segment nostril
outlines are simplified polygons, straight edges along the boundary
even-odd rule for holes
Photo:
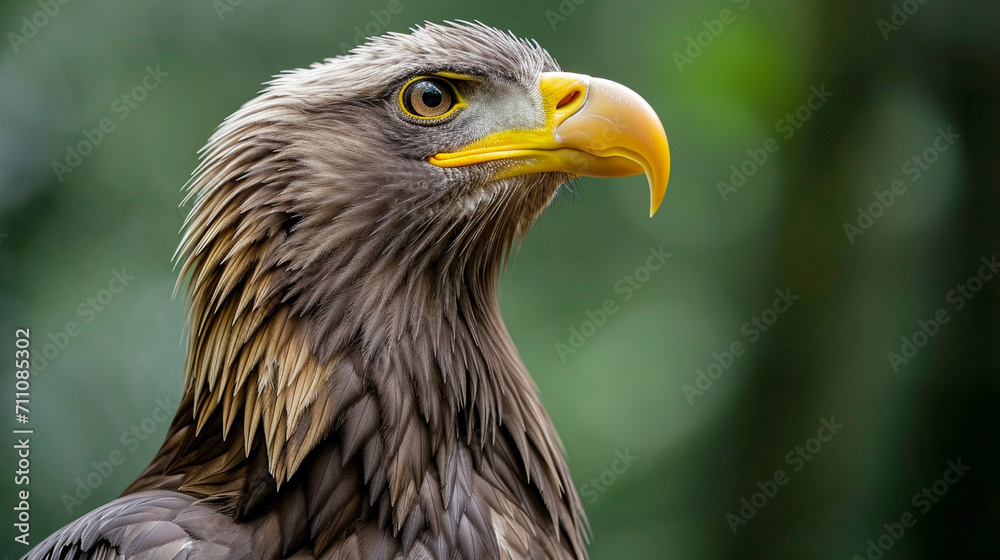
[[[565,107],[569,105],[578,99],[581,95],[580,90],[576,89],[568,93],[557,105],[557,110]]]

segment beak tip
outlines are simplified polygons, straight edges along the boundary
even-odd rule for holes
[[[666,190],[667,185],[665,181],[661,182],[656,180],[650,175],[648,175],[650,194],[650,217],[652,218],[658,210],[662,203]]]

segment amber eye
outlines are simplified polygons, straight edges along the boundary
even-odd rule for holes
[[[445,80],[436,78],[421,78],[412,82],[402,89],[401,102],[405,111],[412,116],[420,118],[431,118],[440,117],[447,114],[455,107],[457,96],[452,85]]]

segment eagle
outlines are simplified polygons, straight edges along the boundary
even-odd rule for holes
[[[538,44],[480,23],[449,22],[376,37],[345,55],[277,75],[260,94],[227,118],[210,138],[186,188],[193,203],[175,259],[186,282],[187,344],[183,398],[156,457],[120,497],[63,527],[25,556],[26,560],[194,560],[585,559],[589,529],[552,422],[501,318],[496,289],[509,255],[565,182],[578,176],[613,177],[646,174],[653,215],[664,195],[669,172],[668,145],[662,124],[649,104],[629,88],[604,79],[566,72]]]

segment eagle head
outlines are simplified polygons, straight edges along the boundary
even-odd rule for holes
[[[423,524],[436,503],[454,515],[468,515],[470,499],[497,517],[454,526],[482,528],[490,555],[504,546],[497,520],[547,519],[549,533],[563,536],[580,555],[579,504],[554,431],[503,324],[496,301],[496,282],[511,245],[521,239],[564,182],[576,176],[612,177],[647,174],[652,215],[664,195],[669,172],[668,144],[661,124],[648,103],[630,89],[607,80],[564,72],[542,47],[481,24],[432,25],[376,38],[347,55],[276,76],[259,95],[226,119],[210,139],[188,187],[193,204],[177,256],[188,282],[189,348],[185,371],[186,399],[160,457],[146,473],[162,482],[137,482],[132,490],[164,485],[176,471],[183,473],[182,490],[202,497],[226,495],[238,520],[264,508],[283,484],[309,485],[324,444],[344,470],[336,480],[359,480],[351,490],[368,497],[355,505],[358,518],[374,507],[396,535]],[[226,465],[233,475],[200,472],[205,464]],[[330,545],[344,529],[334,524],[319,542]],[[338,519],[352,520],[349,505],[339,504]],[[256,456],[266,470],[253,475]]]
[[[540,46],[480,24],[432,25],[373,39],[348,55],[280,75],[224,122],[210,139],[188,187],[193,204],[177,256],[187,279],[188,347],[183,397],[159,453],[120,498],[85,515],[39,544],[26,560],[61,558],[292,558],[554,560],[586,559],[586,521],[554,428],[502,322],[495,287],[505,257],[566,181],[574,176],[648,175],[653,213],[664,195],[669,169],[668,147],[662,126],[650,106],[631,90],[606,80],[564,72]]]

